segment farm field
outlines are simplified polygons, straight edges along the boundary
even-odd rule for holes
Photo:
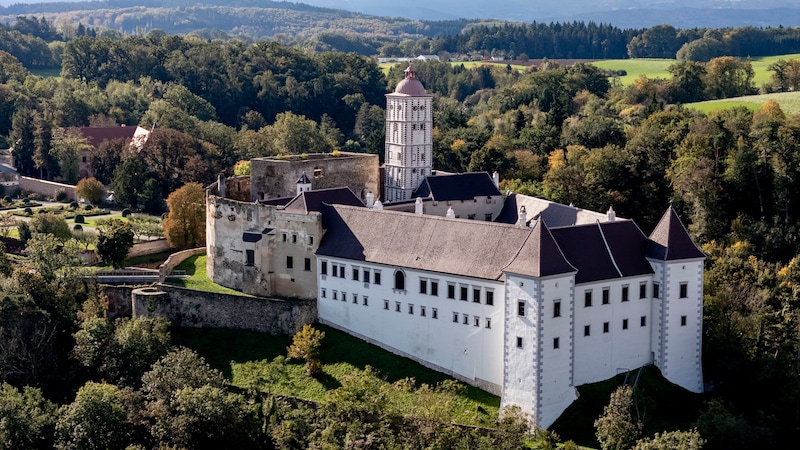
[[[742,106],[754,111],[759,109],[767,100],[775,100],[780,106],[783,112],[787,115],[793,115],[800,114],[800,92],[789,92],[785,93],[776,93],[748,96],[718,100],[715,100],[686,104],[686,107],[693,108],[707,113],[718,110]]]

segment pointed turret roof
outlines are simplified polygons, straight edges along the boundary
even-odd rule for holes
[[[671,204],[649,237],[649,242],[647,256],[651,258],[665,261],[676,260],[700,258],[705,258],[705,255],[694,242],[689,235],[687,231]]]
[[[298,180],[297,180],[296,184],[310,184],[312,183],[310,179],[307,176],[305,172],[304,171]]]
[[[504,272],[512,273],[536,277],[544,277],[552,275],[575,272],[578,270],[568,262],[543,220],[539,219],[535,223],[531,232],[514,259],[504,268]]]

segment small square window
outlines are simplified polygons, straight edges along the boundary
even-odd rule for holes
[[[639,288],[639,298],[641,299],[645,299],[647,295],[646,296],[647,290],[647,283],[645,282],[641,282]]]
[[[304,270],[307,271],[311,271],[311,259],[309,258],[305,258],[304,261]]]
[[[396,312],[400,312],[401,310],[401,303],[399,302],[395,302],[395,310]]]
[[[432,318],[434,319],[438,319],[438,309],[436,308],[432,308]]]
[[[286,268],[289,269],[293,269],[293,257],[291,256],[287,256],[286,259]]]
[[[590,289],[589,291],[585,291],[585,297],[584,306],[587,307],[591,307],[592,305],[592,292]]]
[[[389,302],[388,300],[384,300],[384,309],[387,310],[389,309]]]
[[[561,315],[561,302],[559,301],[555,301],[554,304],[553,317],[560,317]]]
[[[604,322],[603,325],[603,333],[608,333],[610,328],[610,323],[608,322]]]
[[[454,312],[453,315],[453,321],[454,323],[458,323],[459,316],[458,313]]]
[[[525,316],[525,302],[523,301],[518,301],[518,316]]]
[[[629,301],[629,287],[627,286],[623,286],[622,289],[622,296],[621,300],[622,302],[626,302]]]
[[[468,295],[468,287],[464,286],[461,286],[460,289],[460,300],[465,301],[467,301]]]
[[[420,306],[420,316],[425,317],[426,315],[426,307],[424,306]]]
[[[681,320],[681,326],[686,326],[687,324],[687,316],[683,315],[685,316],[681,316],[680,322]]]
[[[646,316],[641,316],[640,319],[640,325],[641,327],[645,327],[647,322],[647,320]]]
[[[517,348],[523,348],[523,338],[521,337],[517,337],[516,340],[516,344]]]
[[[610,289],[605,287],[602,291],[602,304],[605,305],[610,303]]]
[[[427,291],[428,283],[426,279],[420,279],[419,286],[419,292],[422,294],[427,294]]]
[[[590,325],[585,325],[584,328],[584,336],[590,336]]]
[[[455,285],[453,284],[448,283],[447,292],[447,298],[450,299],[455,299]]]
[[[481,299],[481,290],[479,289],[473,289],[473,302],[476,303],[480,303]]]
[[[628,329],[628,319],[623,319],[622,324],[622,329],[624,330]]]
[[[555,349],[559,349],[560,345],[560,339],[557,337],[553,339],[553,348]]]
[[[486,293],[486,305],[488,305],[492,306],[493,304],[493,291],[489,290],[487,290]]]
[[[679,289],[679,298],[688,298],[688,283],[684,282],[680,284]]]
[[[491,320],[490,318],[486,318],[485,323],[486,323],[485,328],[490,329],[491,329]]]
[[[436,281],[431,281],[430,284],[430,295],[434,296],[438,296],[438,282]]]

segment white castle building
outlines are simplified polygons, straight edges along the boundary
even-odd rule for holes
[[[501,396],[501,406],[518,405],[538,426],[549,427],[577,397],[576,386],[608,379],[616,374],[652,364],[659,368],[666,379],[695,393],[703,390],[701,358],[703,265],[705,256],[693,242],[671,206],[648,237],[633,221],[616,217],[613,211],[597,213],[513,193],[502,194],[488,174],[431,175],[431,100],[410,66],[394,93],[387,95],[387,120],[385,181],[386,205],[367,194],[366,205],[345,189],[314,190],[314,179],[293,174],[303,188],[295,198],[256,204],[230,200],[210,189],[207,205],[208,275],[218,283],[262,295],[279,294],[317,297],[319,321]]]

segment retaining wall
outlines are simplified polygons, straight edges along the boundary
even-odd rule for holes
[[[301,329],[303,325],[316,322],[317,318],[316,300],[285,300],[201,292],[159,283],[157,286],[136,289],[132,293],[132,316],[137,317],[150,317],[160,315],[166,317],[174,326],[245,329],[277,335],[292,335]]]
[[[58,192],[62,191],[66,193],[69,198],[76,201],[78,200],[74,185],[65,184],[28,177],[20,176],[19,179],[19,188],[22,190],[37,193],[51,198],[56,196]]]
[[[155,240],[145,241],[134,244],[127,254],[127,258],[131,258],[141,256],[165,252],[171,249],[170,245],[166,239],[157,239]]]
[[[199,254],[205,253],[205,247],[199,247],[201,248],[190,249],[174,253],[169,256],[166,261],[159,266],[159,281],[163,283],[166,278],[177,266],[190,257]]]

